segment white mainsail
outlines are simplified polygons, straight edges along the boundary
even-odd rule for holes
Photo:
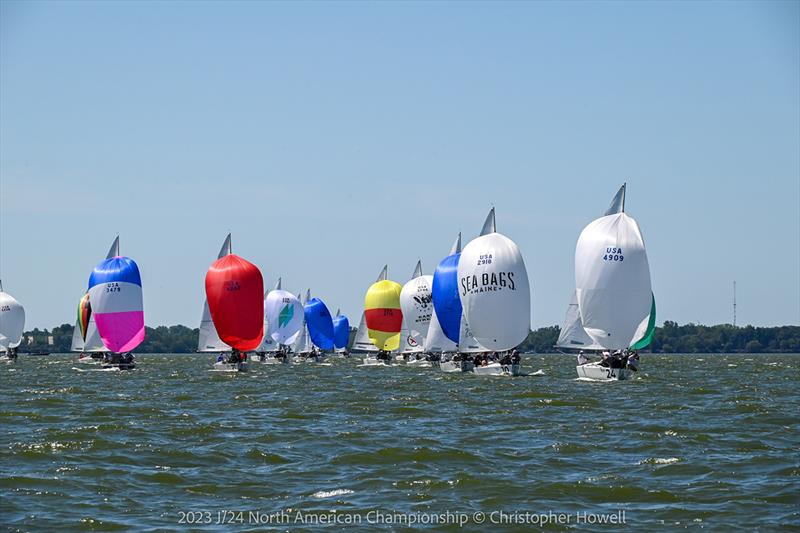
[[[583,328],[594,341],[605,349],[616,350],[626,349],[643,336],[647,328],[653,298],[648,260],[642,235],[637,222],[624,212],[625,185],[622,186],[609,210],[611,213],[592,221],[582,232],[577,242],[575,256],[575,278],[577,299]]]
[[[364,312],[362,312],[362,316],[355,336],[352,344],[351,351],[360,352],[373,352],[377,353],[378,350],[370,340]]]
[[[462,251],[458,266],[459,292],[464,315],[476,340],[488,350],[503,351],[513,349],[526,339],[530,331],[531,306],[530,289],[526,268],[519,249],[512,240],[496,231],[494,207],[492,208],[484,224],[481,235],[468,243]]]
[[[2,284],[0,284],[0,349],[6,351],[10,348],[15,348],[19,346],[22,340],[22,334],[24,329],[25,317],[24,307],[12,296],[2,290]]]
[[[595,342],[585,331],[581,322],[577,296],[577,292],[573,291],[572,298],[568,307],[563,325],[557,342],[555,346],[559,348],[570,349],[593,350],[601,350],[604,348]]]
[[[462,314],[460,325],[459,338],[459,342],[456,350],[460,353],[475,353],[489,351],[491,351],[482,345],[474,336],[467,321],[465,314]]]
[[[72,352],[96,353],[109,351],[104,344],[100,336],[95,323],[94,316],[90,314],[89,322],[87,326],[86,340],[83,339],[80,330],[80,326],[77,320],[74,328],[71,347]]]
[[[429,328],[425,340],[423,348],[425,353],[442,353],[455,352],[457,348],[456,343],[447,338],[442,329],[436,316],[435,310],[432,310]]]
[[[220,352],[231,351],[231,347],[226,344],[220,339],[213,322],[207,300],[208,299],[204,299],[204,306],[199,331],[198,345],[197,352]],[[229,233],[223,243],[218,255],[218,259],[231,254],[231,234]]]
[[[300,330],[296,341],[292,347],[292,351],[296,354],[306,354],[312,351],[313,347],[307,327],[304,314],[303,313],[302,326]],[[311,298],[310,288],[308,289],[305,298],[302,303],[304,309],[305,306]]]

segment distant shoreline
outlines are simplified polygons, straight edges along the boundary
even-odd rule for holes
[[[727,324],[708,326],[693,324],[680,325],[666,320],[662,326],[657,327],[652,344],[642,352],[683,354],[790,353],[800,353],[800,326],[776,326],[772,327],[734,326]],[[133,352],[138,353],[196,353],[199,329],[178,325],[146,328],[145,341]],[[35,329],[24,333],[20,353],[35,352],[70,353],[73,325],[63,324],[50,330]],[[521,352],[538,354],[559,353],[554,349],[560,330],[559,325],[534,329],[518,348]],[[355,329],[351,328],[350,345],[355,334]]]

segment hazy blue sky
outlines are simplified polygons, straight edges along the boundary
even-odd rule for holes
[[[365,291],[386,262],[392,279],[405,283],[420,257],[428,274],[448,251],[459,229],[467,240],[477,233],[490,206],[496,205],[498,229],[520,245],[532,283],[533,327],[561,323],[574,283],[574,247],[581,228],[604,211],[622,181],[629,182],[627,211],[639,221],[647,244],[659,321],[718,323],[731,321],[732,281],[738,280],[739,324],[800,324],[800,11],[798,2],[712,2],[418,3],[8,2],[0,3],[0,265],[3,287],[26,306],[28,328],[72,322],[90,272],[119,232],[123,254],[136,259],[142,272],[147,325],[198,324],[204,295],[203,279],[227,232],[232,230],[234,252],[259,265],[269,286],[281,275],[287,290],[307,289],[358,321]]]

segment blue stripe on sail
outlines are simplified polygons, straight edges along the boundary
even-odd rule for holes
[[[438,321],[445,336],[453,342],[458,343],[459,339],[462,308],[458,288],[458,265],[461,254],[457,253],[442,260],[436,268],[433,278],[432,287],[432,299]]]
[[[134,284],[141,287],[141,280],[139,270],[137,264],[131,259],[127,257],[115,257],[100,262],[94,269],[90,276],[88,287],[90,289],[97,285],[110,282],[125,282]]]
[[[304,313],[309,334],[314,345],[323,350],[329,350],[333,349],[334,345],[333,339],[334,335],[334,329],[331,314],[323,302],[317,298],[312,298],[304,307]]]

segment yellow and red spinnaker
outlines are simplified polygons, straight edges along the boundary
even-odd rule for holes
[[[381,280],[371,285],[365,296],[365,318],[370,340],[379,350],[395,350],[399,348],[401,327],[403,318],[400,306],[400,295],[402,288],[400,284],[387,280]]]

